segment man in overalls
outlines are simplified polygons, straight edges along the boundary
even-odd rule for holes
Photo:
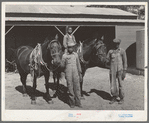
[[[80,82],[82,78],[82,72],[80,62],[78,56],[78,54],[74,52],[72,51],[74,51],[73,47],[76,45],[72,42],[71,43],[69,42],[67,46],[68,46],[67,49],[68,47],[68,52],[63,55],[62,60],[62,66],[65,70],[64,69],[65,73],[65,76],[67,83],[69,95],[69,104],[71,108],[74,108],[75,106],[82,107],[81,105],[80,96],[81,98],[80,89]]]
[[[122,104],[124,101],[124,97],[123,86],[122,79],[123,81],[126,75],[127,65],[127,59],[125,51],[121,48],[119,48],[119,46],[121,42],[121,40],[119,39],[115,39],[113,40],[114,46],[114,48],[110,50],[109,51],[107,55],[107,62],[110,62],[110,86],[112,97],[113,95],[112,99],[109,104],[114,104],[112,103],[116,102],[116,98],[119,97],[120,99],[119,104]],[[118,83],[117,84],[116,79],[118,79]]]
[[[76,41],[74,35],[72,33],[72,27],[69,26],[67,29],[67,31],[66,35],[64,35],[63,41],[63,45],[65,49],[65,54],[67,52],[68,44],[69,43],[74,43],[76,46]]]

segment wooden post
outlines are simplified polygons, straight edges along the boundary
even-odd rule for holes
[[[56,29],[64,36],[64,35],[59,28],[55,26]]]
[[[7,35],[10,30],[14,27],[14,25],[4,34]]]

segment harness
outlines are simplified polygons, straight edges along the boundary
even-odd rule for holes
[[[40,76],[41,72],[41,68],[40,70],[41,66],[41,65],[45,65],[46,64],[43,60],[42,58],[42,54],[41,45],[38,43],[37,45],[33,50],[30,55],[30,59],[29,63],[30,61],[29,67],[30,65],[30,72],[33,79],[34,77],[35,70],[36,72],[38,69],[38,76]]]
[[[83,43],[80,42],[80,45],[77,51],[77,53],[79,56],[80,61],[85,64],[88,64],[89,62],[90,61],[85,61],[83,57],[83,52],[82,47],[83,49]]]
[[[83,57],[83,52],[82,47],[83,49],[83,43],[80,42],[80,45],[77,51],[78,54],[80,54],[79,57],[81,62],[85,64],[88,64],[90,60],[91,62],[92,60],[92,62],[97,64],[99,62],[95,62],[92,58],[92,56],[89,61],[85,61]],[[101,42],[97,43],[94,47],[96,50],[97,51],[101,46],[105,46],[105,44],[103,42],[99,43]],[[98,52],[94,55],[102,56],[101,55],[103,54]]]
[[[51,69],[53,68],[48,68],[48,67],[47,63],[45,63],[42,57],[42,51],[41,44],[38,43],[37,45],[33,50],[30,55],[30,62],[29,67],[30,65],[30,72],[33,79],[34,77],[35,71],[39,72],[38,73],[38,77],[40,77],[41,71],[41,65],[43,65],[49,72],[54,71],[59,68],[60,64],[58,67]],[[59,53],[52,54],[51,52],[51,55],[52,59],[54,55]],[[54,40],[50,42],[50,46],[51,46],[51,42],[52,43],[57,40]]]

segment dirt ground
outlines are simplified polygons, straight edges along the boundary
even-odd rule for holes
[[[133,75],[127,73],[127,77],[123,83],[124,87],[124,91],[125,95],[124,104],[121,105],[117,103],[117,102],[111,105],[109,103],[110,97],[110,91],[109,74],[109,70],[101,68],[95,67],[87,70],[85,75],[84,78],[84,82],[83,89],[85,92],[89,92],[90,96],[85,93],[84,94],[85,100],[81,100],[83,108],[81,109],[77,107],[76,107],[72,109],[70,108],[66,101],[67,97],[67,93],[66,82],[64,78],[64,76],[60,81],[60,86],[59,90],[58,97],[51,99],[53,100],[53,104],[48,104],[44,98],[45,88],[44,83],[45,85],[44,78],[44,77],[39,78],[37,81],[37,86],[36,97],[37,95],[36,105],[32,105],[31,102],[30,96],[32,92],[32,84],[30,75],[28,75],[27,83],[27,87],[29,96],[25,97],[23,97],[22,92],[22,85],[20,81],[20,78],[18,73],[6,73],[5,80],[5,109],[16,110],[21,109],[21,110],[25,109],[32,110],[30,109],[36,110],[34,109],[49,110],[101,110],[143,110],[144,108],[144,76]],[[53,81],[52,76],[49,81],[49,85],[50,95],[52,96],[56,87],[53,83]]]

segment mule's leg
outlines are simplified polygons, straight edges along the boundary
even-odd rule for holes
[[[57,76],[57,87],[56,91],[57,93],[59,88],[59,84],[60,74],[62,73],[58,73]]]
[[[57,73],[53,72],[53,76],[54,84],[56,84],[56,74]]]
[[[85,99],[83,95],[83,88],[82,90],[83,83],[83,79],[81,83],[80,81],[80,87],[81,95],[81,99]]]
[[[85,100],[83,99],[85,99],[83,95],[83,78],[85,74],[85,71],[83,71],[82,77],[82,81],[80,83],[81,97],[81,99]]]
[[[56,77],[57,77],[56,89],[56,93],[54,94],[55,98],[57,95],[58,97],[59,85],[60,73],[58,72]]]
[[[33,93],[31,97],[31,104],[36,104],[36,97],[35,96],[37,84],[36,82],[37,78],[35,74],[34,76],[33,81]]]
[[[27,91],[26,82],[27,74],[23,73],[25,74],[21,75],[21,79],[20,77],[22,83],[23,89],[23,96],[26,97],[27,95]]]
[[[23,89],[23,96],[26,97],[27,95],[26,81],[27,76],[28,74],[23,71],[20,66],[18,66],[18,70],[20,75],[20,79],[22,83]]]
[[[54,103],[53,102],[50,96],[49,91],[49,86],[48,85],[50,73],[48,71],[45,75],[44,73],[45,80],[45,84],[46,92],[46,101],[50,104]]]

